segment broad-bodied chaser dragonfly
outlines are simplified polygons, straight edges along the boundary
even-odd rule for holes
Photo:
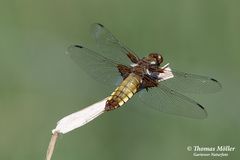
[[[140,58],[131,50],[124,45],[105,27],[102,24],[96,23],[91,26],[91,33],[96,42],[99,46],[103,55],[96,52],[81,45],[73,45],[69,47],[67,52],[74,61],[88,74],[95,79],[109,85],[112,84],[116,84],[117,79],[121,76],[121,82],[112,94],[108,98],[105,105],[105,111],[111,111],[123,105],[134,95],[138,93],[140,98],[146,105],[163,112],[194,118],[202,119],[207,117],[207,113],[203,106],[191,99],[181,94],[180,92],[189,93],[211,93],[219,91],[221,88],[221,84],[215,79],[205,76],[196,75],[178,71],[170,68],[168,63],[162,67],[163,59],[162,54],[156,53],[149,53],[146,57]]]

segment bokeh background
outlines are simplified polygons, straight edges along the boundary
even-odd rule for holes
[[[130,1],[126,0],[113,1],[109,0],[98,0],[86,1],[80,0],[58,1],[8,0],[10,1],[1,0],[0,5],[0,125],[1,129],[0,138],[0,160],[9,160],[44,159],[51,132],[60,118],[97,101],[107,96],[113,88],[108,88],[88,77],[65,53],[67,47],[72,44],[80,43],[89,47],[95,46],[89,35],[89,26],[95,22],[100,22],[109,28],[122,42],[142,56],[152,51],[162,51],[166,63],[170,62],[172,67],[188,72],[211,76],[219,80],[223,86],[222,91],[216,94],[204,95],[189,95],[206,106],[209,116],[204,120],[198,120],[174,116],[156,112],[133,101],[118,110],[105,114],[83,127],[60,137],[52,160],[102,159],[107,160],[141,160],[200,159],[204,157],[193,157],[191,152],[187,151],[187,146],[200,146],[213,147],[219,145],[229,145],[237,148],[234,152],[228,152],[230,156],[216,159],[238,159],[240,154],[239,148],[240,122],[239,118],[240,108],[239,95],[240,69],[240,2],[236,0],[170,0],[134,0]],[[203,159],[214,159],[214,157],[206,157]]]

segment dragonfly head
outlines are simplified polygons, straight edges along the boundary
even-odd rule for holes
[[[155,53],[150,53],[147,58],[148,62],[150,62],[150,64],[156,65],[160,65],[163,61],[163,56],[162,58],[161,54]]]

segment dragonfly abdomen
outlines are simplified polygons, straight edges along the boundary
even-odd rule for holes
[[[125,103],[138,91],[140,84],[141,78],[137,75],[132,73],[125,79],[121,82],[121,83],[109,97],[106,103],[105,110],[108,111],[115,109],[121,106]]]

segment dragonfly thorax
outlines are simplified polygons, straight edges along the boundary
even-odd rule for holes
[[[131,69],[132,72],[142,77],[146,75],[155,77],[157,78],[159,73],[162,71],[160,65],[163,61],[163,59],[161,55],[157,53],[150,53],[148,56],[138,60],[138,62],[131,65],[132,68]]]

